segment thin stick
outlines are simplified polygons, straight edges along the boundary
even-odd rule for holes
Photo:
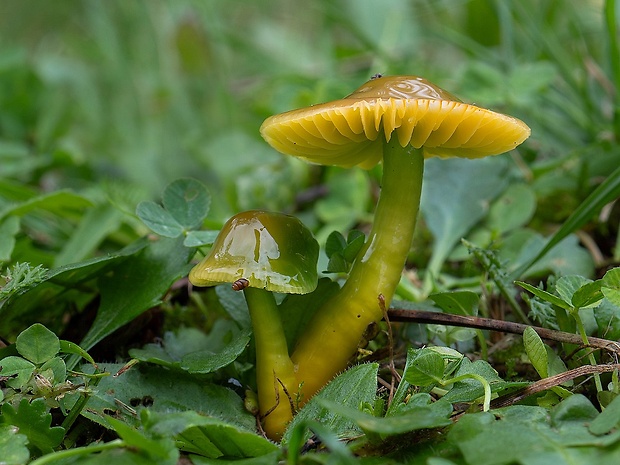
[[[523,334],[528,325],[506,321],[479,317],[457,315],[435,312],[417,310],[389,309],[387,313],[390,321],[395,322],[421,323],[428,324],[438,324],[479,329],[485,329],[493,331],[517,334]],[[583,346],[583,341],[579,335],[566,332],[531,326],[538,334],[541,338],[555,341]],[[620,345],[618,342],[594,337],[587,337],[588,346],[620,354]]]
[[[491,402],[491,408],[500,408],[512,405],[532,395],[562,384],[563,383],[581,376],[610,372],[620,369],[620,364],[613,364],[609,365],[586,365],[537,381],[522,389],[516,392],[499,397],[495,399]]]

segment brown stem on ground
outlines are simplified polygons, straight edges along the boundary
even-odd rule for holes
[[[554,387],[573,379],[582,376],[611,372],[620,369],[620,364],[613,364],[609,365],[586,365],[537,381],[522,389],[516,392],[501,396],[493,400],[490,405],[492,409],[504,407],[512,405],[532,395]]]
[[[506,321],[472,316],[465,316],[442,313],[417,310],[389,309],[387,313],[390,322],[401,322],[431,324],[441,324],[451,326],[465,327],[517,334],[523,334],[528,325]],[[579,335],[566,332],[531,326],[541,338],[558,342],[583,346],[583,341]],[[593,337],[588,337],[588,347],[606,350],[620,355],[620,346],[619,342]]]

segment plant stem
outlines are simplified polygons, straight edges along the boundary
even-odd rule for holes
[[[579,334],[585,346],[588,344],[588,337],[584,326],[581,318],[579,314],[579,309],[575,308],[571,313],[575,320]],[[603,389],[599,373],[595,373],[594,378],[597,391],[602,393]],[[591,351],[588,355],[588,359],[591,365],[593,366],[597,365],[597,363],[593,353]]]
[[[247,287],[244,291],[250,314],[254,334],[256,350],[256,362],[258,397],[260,414],[263,419],[263,427],[268,437],[274,440],[280,440],[288,422],[293,418],[295,399],[290,397],[297,392],[298,383],[295,377],[293,365],[289,357],[287,344],[279,313],[272,293],[263,289]]]
[[[418,210],[422,184],[424,159],[422,150],[411,147],[401,147],[395,136],[384,147],[382,189],[375,213],[373,226],[365,244],[353,265],[348,278],[341,290],[317,311],[306,330],[301,336],[293,353],[292,358],[302,390],[302,403],[304,403],[339,372],[346,368],[348,361],[355,352],[362,336],[368,325],[381,319],[384,314],[378,300],[381,294],[388,308],[403,269],[410,248]]]

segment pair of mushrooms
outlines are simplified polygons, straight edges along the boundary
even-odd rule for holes
[[[462,102],[447,92],[421,78],[413,76],[376,77],[343,99],[269,117],[260,128],[261,134],[268,143],[282,153],[295,156],[316,164],[370,169],[378,163],[383,162],[381,193],[376,207],[372,229],[342,288],[318,310],[290,354],[272,292],[305,293],[313,291],[317,284],[316,265],[319,247],[309,231],[295,218],[281,214],[255,211],[238,214],[226,223],[207,257],[192,270],[189,279],[199,287],[233,282],[233,288],[245,292],[256,341],[258,401],[264,429],[270,438],[278,440],[297,409],[348,365],[368,325],[382,319],[384,306],[388,307],[400,278],[410,248],[419,206],[425,158],[434,156],[476,158],[503,153],[516,147],[530,135],[530,129],[520,120]]]

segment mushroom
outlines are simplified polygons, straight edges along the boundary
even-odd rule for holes
[[[297,379],[302,385],[302,402],[306,401],[335,375],[346,367],[368,325],[381,319],[385,307],[389,306],[403,269],[410,248],[418,210],[422,183],[424,157],[454,157],[477,158],[503,153],[516,147],[530,135],[530,128],[520,120],[463,102],[426,80],[415,76],[389,76],[373,78],[344,99],[287,112],[267,118],[260,129],[263,138],[278,151],[318,164],[370,169],[379,162],[383,163],[380,197],[376,206],[372,229],[341,290],[318,310],[306,331],[301,335],[291,358],[297,369]]]
[[[218,235],[208,255],[190,271],[189,281],[196,286],[213,286],[230,282],[234,290],[243,290],[248,307],[255,340],[257,381],[259,408],[264,430],[271,439],[278,440],[294,413],[294,400],[291,396],[299,389],[273,292],[301,294],[312,292],[318,284],[317,265],[319,246],[309,230],[295,217],[283,214],[256,210],[237,214],[227,221]]]

